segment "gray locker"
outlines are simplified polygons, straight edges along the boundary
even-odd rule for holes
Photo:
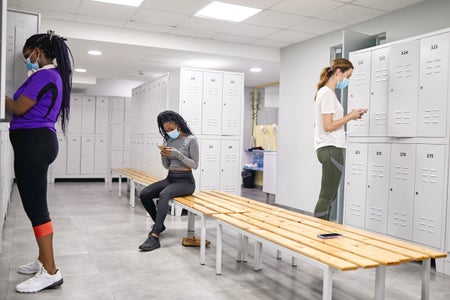
[[[412,240],[413,207],[414,197],[415,167],[415,144],[398,144],[392,143],[391,148],[390,179],[390,188],[388,208],[388,234],[408,240]]]
[[[95,136],[94,157],[94,174],[103,174],[107,173],[108,154],[108,145],[106,136],[97,136],[96,138]]]
[[[202,106],[202,94],[203,90],[202,88],[203,78],[202,73],[204,72],[198,71],[182,70],[181,89],[181,102],[180,113],[186,121],[190,128],[194,134],[201,134]]]
[[[241,74],[225,73],[224,77],[223,94],[222,117],[222,135],[241,135],[241,126],[243,90],[243,79]]]
[[[368,144],[367,179],[366,217],[365,222],[366,228],[383,234],[387,234],[387,222],[389,190],[389,177],[390,155],[390,144],[384,143]]]
[[[389,70],[390,76],[390,91],[388,105],[388,135],[396,137],[413,137],[417,135],[417,112],[418,100],[419,50],[419,40],[404,42],[391,45]]]
[[[123,122],[124,120],[124,99],[120,97],[113,97],[110,99],[111,103],[111,122]]]
[[[370,108],[368,112],[370,123],[369,136],[387,136],[388,112],[389,79],[389,62],[390,50],[389,46],[384,48],[378,49],[372,51],[371,68],[371,83]]]
[[[84,175],[87,174],[94,174],[94,161],[95,141],[95,137],[93,136],[82,136],[81,141],[81,154],[80,173]]]
[[[67,137],[67,174],[80,174],[80,170],[81,150],[81,137],[79,136],[72,136],[72,135]]]
[[[211,140],[203,139],[201,145],[200,168],[201,166],[200,181],[200,190],[219,189],[220,183],[220,159],[221,155],[220,150],[221,144],[220,140],[212,139]]]
[[[233,194],[238,195],[240,190],[239,188],[240,182],[240,155],[241,149],[239,140],[221,140],[221,147],[220,182],[220,190],[229,193]]]
[[[416,174],[415,187],[414,212],[413,241],[433,247],[438,248],[443,247],[442,236],[443,226],[445,226],[445,222],[443,219],[443,214],[445,210],[444,185],[445,185],[444,179],[445,165],[445,145],[419,144],[416,150]]]
[[[122,124],[111,124],[111,147],[114,148],[123,148],[124,146],[124,125]]]
[[[66,173],[67,150],[67,146],[66,137],[62,135],[58,135],[58,145],[59,149],[58,151],[58,155],[55,160],[52,164],[52,171],[53,175],[65,175]]]
[[[203,117],[202,122],[202,134],[210,134],[221,135],[222,116],[222,105],[223,73],[205,72],[203,74],[203,100],[202,107],[203,111],[202,113]]]
[[[108,130],[109,120],[108,116],[109,106],[108,98],[106,97],[96,97],[95,112],[95,133],[98,134],[108,134]]]
[[[347,111],[349,112],[353,109],[369,109],[370,103],[370,85],[371,81],[370,77],[371,73],[371,51],[366,51],[368,52],[351,53],[349,58],[354,67],[351,79],[351,83],[348,89],[348,102]],[[368,114],[364,114],[361,119],[351,121],[347,125],[348,136],[369,136],[369,118]]]
[[[445,137],[446,133],[447,104],[449,61],[449,33],[442,34],[421,39],[420,44],[420,83],[418,105],[418,136],[431,137]]]
[[[91,96],[85,96],[84,98],[83,96],[82,113],[82,133],[85,134],[94,134],[95,130],[95,97]]]
[[[73,95],[72,93],[71,97],[70,112],[70,119],[68,125],[68,133],[81,133],[82,129],[82,97],[78,95]]]
[[[351,225],[364,228],[365,223],[366,201],[367,170],[367,159],[368,145],[361,143],[348,143],[346,153],[347,166],[345,174],[345,223]]]

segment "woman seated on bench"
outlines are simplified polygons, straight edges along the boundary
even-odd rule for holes
[[[189,195],[193,193],[195,189],[195,181],[192,173],[192,169],[197,169],[199,158],[199,148],[197,139],[190,130],[185,121],[178,113],[171,111],[165,111],[158,114],[157,121],[159,130],[164,139],[164,145],[158,146],[161,150],[162,165],[169,170],[166,178],[150,185],[143,189],[140,196],[143,205],[155,223],[145,242],[138,247],[143,251],[150,251],[160,247],[159,235],[166,229],[164,223],[168,210],[168,203],[171,198]],[[157,207],[152,199],[159,198]]]

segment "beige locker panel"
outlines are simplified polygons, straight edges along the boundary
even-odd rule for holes
[[[368,109],[370,112],[370,85],[371,81],[370,77],[371,73],[371,51],[366,51],[368,52],[351,53],[349,58],[354,66],[350,84],[348,88],[348,100],[347,111],[349,112],[353,109]],[[348,136],[369,136],[369,114],[364,114],[360,119],[351,121],[347,125]]]
[[[82,113],[82,133],[85,134],[94,134],[95,130],[95,97],[91,96],[85,96],[84,98],[83,96]]]
[[[389,194],[390,154],[390,144],[378,143],[376,144],[369,144],[368,149],[367,176],[366,212],[365,227],[370,230],[385,234],[387,233],[388,203]]]
[[[96,97],[95,112],[95,133],[98,134],[108,134],[108,128],[109,120],[108,116],[109,106],[108,98],[106,97]]]
[[[346,151],[346,161],[348,161],[345,174],[345,223],[351,225],[363,228],[365,223],[366,199],[367,169],[367,157],[368,145],[361,143],[348,143]]]
[[[435,248],[440,248],[443,246],[442,233],[445,227],[445,221],[442,216],[445,211],[445,199],[444,194],[445,178],[444,174],[445,170],[445,145],[417,144],[416,163],[415,198],[414,199],[414,218],[413,241]]]
[[[113,97],[110,99],[111,103],[111,122],[123,122],[125,118],[125,105],[124,98],[118,97]]]
[[[396,137],[413,137],[417,135],[418,84],[419,80],[419,52],[420,46],[418,40],[415,40],[391,45],[389,70],[390,76],[390,91],[388,103],[388,135]]]
[[[391,151],[390,176],[390,189],[388,207],[388,234],[390,235],[412,241],[414,191],[415,171],[415,144],[391,144]]]
[[[70,119],[68,123],[68,133],[81,133],[82,131],[82,105],[83,101],[81,96],[72,94],[71,96],[70,113]]]
[[[65,175],[66,173],[67,150],[67,146],[66,137],[61,135],[62,136],[58,135],[58,143],[59,149],[58,154],[55,160],[52,164],[52,169],[53,177],[55,177],[58,175]]]
[[[95,141],[95,137],[93,136],[82,136],[81,141],[81,162],[80,173],[84,175],[89,174],[94,174],[94,161]]]
[[[370,120],[369,136],[387,136],[388,114],[389,77],[389,65],[390,47],[372,50],[371,69],[371,83],[370,108],[368,112]]]
[[[223,93],[222,118],[222,135],[241,135],[241,118],[242,112],[243,94],[243,79],[241,74],[226,73],[224,74]]]
[[[203,92],[202,115],[202,134],[210,134],[221,135],[221,127],[222,123],[221,119],[222,111],[222,103],[223,75],[222,73],[208,72],[203,72]]]
[[[106,135],[105,137],[101,137],[97,136],[96,138],[95,136],[94,163],[94,173],[97,174],[107,174],[108,151],[108,145]]]
[[[202,90],[203,79],[202,72],[198,71],[182,70],[181,87],[181,96],[180,103],[181,101],[180,113],[186,121],[188,125],[194,134],[201,134],[202,124],[201,126],[202,116],[202,96],[203,88]]]
[[[203,139],[201,144],[200,167],[200,190],[204,190],[219,189],[220,185],[220,172],[221,154],[220,150],[221,146],[221,140],[209,140]]]
[[[449,33],[442,34],[421,39],[420,44],[420,80],[418,110],[418,136],[431,137],[445,137],[446,133],[447,103],[449,79]]]
[[[220,175],[220,190],[229,193],[236,195],[239,195],[240,189],[240,175],[241,171],[240,166],[240,152],[241,154],[240,141],[238,140],[221,140],[221,152]]]
[[[68,136],[67,139],[67,174],[80,174],[81,149],[81,137],[79,136]]]

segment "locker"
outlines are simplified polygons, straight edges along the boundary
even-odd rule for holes
[[[119,97],[112,97],[111,100],[111,122],[123,122],[125,117],[124,112],[125,107],[124,100],[123,98]]]
[[[413,241],[424,244],[431,247],[440,248],[443,244],[441,240],[443,227],[445,223],[443,219],[443,213],[445,210],[444,188],[445,184],[444,180],[445,164],[445,145],[417,144],[416,163],[415,196],[414,199],[414,216]]]
[[[81,133],[82,129],[82,97],[78,95],[71,95],[70,114],[70,119],[68,125],[68,133]]]
[[[364,228],[365,220],[366,202],[365,204],[366,196],[367,172],[367,157],[368,145],[360,143],[349,143],[347,146],[346,155],[349,162],[348,167],[351,167],[346,170],[345,177],[345,223],[351,225]]]
[[[80,174],[81,149],[81,137],[79,136],[72,136],[72,135],[67,137],[67,174]]]
[[[204,190],[219,189],[220,183],[220,159],[221,155],[220,150],[221,144],[220,140],[209,140],[203,139],[201,146],[200,165],[201,169],[200,176],[200,190]]]
[[[124,146],[124,125],[122,124],[111,124],[111,148],[123,148]]]
[[[95,97],[89,96],[85,96],[84,98],[83,96],[82,113],[82,133],[85,134],[94,134],[95,124]]]
[[[448,83],[449,78],[448,74],[449,62],[449,33],[442,34],[421,39],[420,44],[420,77],[418,107],[418,136],[431,137],[445,137],[446,133],[447,103]]]
[[[370,108],[368,112],[370,120],[369,133],[370,136],[387,136],[388,114],[389,77],[389,65],[390,47],[372,50],[371,69],[371,83]]]
[[[111,151],[110,152],[110,167],[113,168],[123,168],[124,166],[123,156],[124,154],[122,150],[113,150]]]
[[[419,40],[415,40],[391,45],[389,70],[390,76],[390,91],[388,105],[388,135],[398,137],[413,137],[417,135],[417,121],[419,62]]]
[[[130,98],[125,98],[124,103],[125,101],[124,110],[124,121],[127,122],[131,122],[132,120],[132,107],[131,102],[132,102]]]
[[[94,159],[95,141],[95,137],[93,136],[82,136],[81,141],[81,154],[80,173],[83,174],[94,174]]]
[[[240,182],[240,155],[241,149],[239,140],[221,140],[221,150],[220,177],[220,190],[229,193],[233,194],[238,195],[240,190],[239,188]]]
[[[202,88],[203,78],[202,73],[204,72],[198,71],[182,70],[181,95],[181,102],[180,113],[186,121],[188,125],[194,134],[200,134],[202,129],[201,125],[202,115]]]
[[[415,144],[398,144],[392,143],[391,148],[390,179],[390,189],[388,207],[388,234],[408,240],[412,240],[413,205],[414,199],[415,164]]]
[[[95,136],[94,159],[94,173],[97,174],[103,174],[107,173],[108,151],[108,147],[107,138],[105,137],[97,136],[96,138]]]
[[[390,146],[390,144],[369,144],[368,149],[367,178],[366,219],[365,228],[384,234],[387,234],[387,217],[388,209],[389,187]]]
[[[131,128],[130,124],[124,124],[123,142],[123,147],[126,148],[130,147],[130,143],[131,137],[130,138],[131,132]]]
[[[354,67],[351,79],[351,83],[348,89],[348,102],[347,111],[349,112],[353,109],[368,109],[370,112],[370,89],[371,77],[370,79],[371,71],[371,51],[360,53],[354,53],[350,54],[350,60]],[[367,113],[359,119],[348,123],[347,128],[349,136],[369,136],[369,117]]]
[[[124,150],[123,153],[123,167],[129,167],[130,165],[130,151],[128,150]]]
[[[222,120],[222,135],[241,135],[241,123],[242,107],[243,79],[241,74],[225,73],[224,77],[223,90]]]
[[[222,99],[223,73],[205,72],[203,74],[203,93],[202,116],[202,134],[212,134],[221,135],[221,127],[222,123],[221,119],[222,111]]]
[[[65,136],[62,136],[58,135],[58,145],[59,149],[58,154],[55,160],[52,164],[52,173],[55,175],[64,175],[66,174],[66,170],[67,152],[66,140]]]
[[[108,124],[109,126],[108,109],[109,105],[108,104],[108,98],[106,97],[96,97],[95,112],[95,133],[98,134],[108,134]]]

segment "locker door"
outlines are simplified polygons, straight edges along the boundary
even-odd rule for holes
[[[414,199],[415,160],[415,144],[391,144],[391,151],[390,176],[390,189],[388,207],[388,234],[408,240],[412,240],[413,205]]]
[[[111,124],[111,148],[123,148],[124,146],[124,125],[122,124]]]
[[[231,74],[225,73],[224,77],[223,94],[222,117],[222,135],[241,135],[241,120],[243,97],[242,93],[243,87],[243,79],[241,74]]]
[[[96,97],[95,119],[95,133],[98,134],[108,134],[108,98],[106,97]]]
[[[94,134],[95,122],[95,98],[91,96],[85,96],[87,97],[83,97],[82,112],[82,133],[87,134]]]
[[[203,139],[201,145],[201,152],[200,159],[201,163],[200,184],[200,190],[204,190],[219,189],[220,185],[220,159],[221,155],[220,150],[221,145],[220,140],[207,140]]]
[[[418,106],[418,135],[430,137],[445,137],[446,133],[447,103],[447,98],[449,78],[448,74],[449,62],[449,33],[439,35],[426,38],[420,40],[420,82]]]
[[[348,89],[348,102],[347,111],[349,112],[353,109],[370,109],[370,86],[371,78],[370,80],[371,70],[371,52],[369,51],[362,53],[350,53],[350,61],[352,61],[354,68],[351,79],[351,83]],[[369,136],[369,117],[366,113],[362,118],[348,123],[347,128],[349,136]]]
[[[417,135],[417,118],[419,61],[419,40],[412,41],[395,44],[391,46],[389,71],[390,75],[390,91],[388,105],[388,135],[399,137],[412,137]]]
[[[68,133],[81,133],[82,129],[82,97],[78,95],[71,95],[70,112],[70,120],[68,124]]]
[[[366,228],[383,234],[387,233],[389,186],[390,147],[390,144],[370,144],[368,148],[368,160],[367,169],[368,167],[366,210],[366,221],[365,226]]]
[[[223,80],[223,73],[203,72],[203,93],[202,128],[202,134],[213,134],[220,135],[221,133],[222,96]]]
[[[370,120],[370,136],[387,136],[388,112],[389,79],[389,64],[390,48],[386,47],[372,51],[371,82],[370,111],[368,111]]]
[[[239,140],[221,140],[221,161],[220,166],[221,170],[220,175],[220,190],[229,193],[236,195],[239,195],[240,175],[240,152],[241,154],[240,144]]]
[[[441,239],[443,227],[446,223],[443,219],[443,213],[445,210],[444,188],[445,184],[444,180],[445,164],[445,145],[439,145],[421,144],[417,146],[416,177],[415,184],[414,215],[413,241],[437,248],[443,246]]]
[[[113,168],[122,168],[124,167],[123,160],[123,156],[124,154],[122,150],[114,150],[110,151],[110,167]]]
[[[80,174],[80,168],[81,148],[81,137],[79,136],[68,136],[67,141],[67,174]]]
[[[59,149],[58,154],[54,162],[52,163],[53,169],[52,171],[53,175],[65,175],[66,173],[67,149],[66,142],[66,138],[63,136],[58,135],[58,143]]]
[[[351,225],[358,226],[356,227],[364,228],[365,221],[366,201],[367,167],[367,157],[368,145],[359,143],[350,143],[347,145],[346,156],[348,161],[345,176],[345,223]]]
[[[110,101],[111,101],[111,122],[123,122],[125,117],[124,112],[124,99],[120,97],[112,97]]]
[[[123,153],[123,163],[122,167],[129,167],[130,165],[130,151],[128,150],[124,150]]]
[[[132,102],[130,98],[125,98],[124,103],[125,101],[124,110],[124,121],[127,122],[131,122],[132,120],[132,107],[131,102]]]
[[[95,140],[94,136],[83,136],[81,140],[81,174],[94,174],[94,158],[95,144]]]
[[[180,113],[186,121],[189,126],[194,134],[201,134],[202,104],[202,85],[203,77],[202,72],[196,71],[182,70],[181,85],[181,96],[180,103],[181,101]]]
[[[107,138],[98,136],[99,137],[95,137],[95,142],[94,163],[94,173],[97,174],[107,174],[108,151],[108,149]]]
[[[131,128],[129,124],[125,124],[124,126],[123,139],[123,147],[126,148],[130,147],[131,139]]]

